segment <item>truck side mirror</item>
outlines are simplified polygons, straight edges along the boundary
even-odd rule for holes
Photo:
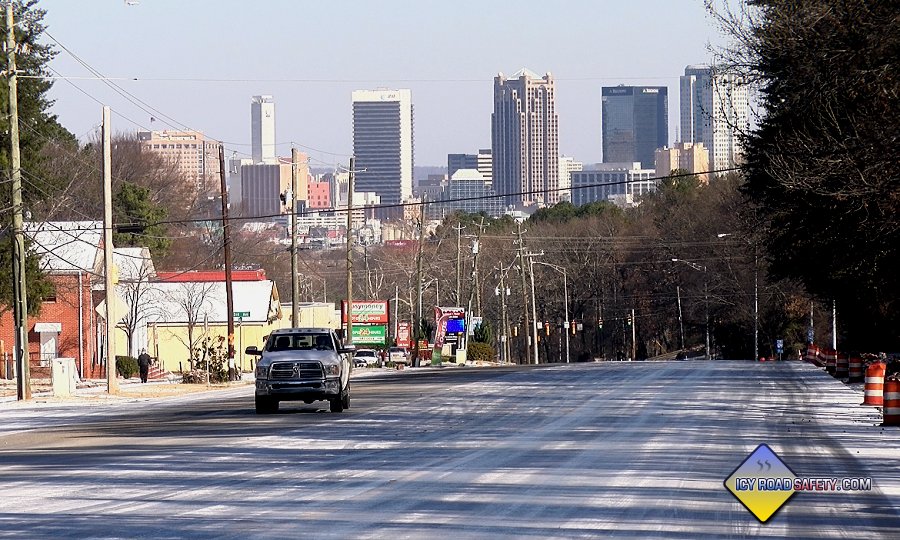
[[[249,346],[245,349],[245,353],[249,355],[257,356],[261,356],[262,355],[262,351],[261,351],[255,346]]]

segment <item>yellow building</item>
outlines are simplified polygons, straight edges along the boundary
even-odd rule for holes
[[[206,338],[227,337],[227,317],[225,287],[224,282],[146,282],[138,300],[139,309],[135,316],[146,335],[147,351],[157,358],[162,369],[174,372],[189,370],[191,353]],[[243,350],[249,345],[259,345],[272,330],[282,327],[283,314],[276,286],[272,280],[233,281],[233,310],[235,314],[235,331],[234,344],[237,364],[245,370],[251,369],[251,358],[244,355]],[[126,344],[125,335],[120,327],[117,343]]]

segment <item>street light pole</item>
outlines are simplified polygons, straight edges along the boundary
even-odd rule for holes
[[[566,364],[570,362],[570,340],[568,299],[567,282],[567,273],[565,268],[554,264],[541,261],[534,261],[534,264],[544,265],[554,269],[559,272],[562,273],[564,282],[564,307],[565,327],[564,331],[566,336],[565,343]]]
[[[680,262],[685,264],[696,270],[704,272],[704,292],[705,314],[705,335],[706,358],[707,360],[711,359],[710,346],[709,314],[708,291],[708,282],[709,278],[707,266],[698,264],[678,258],[672,258],[671,262]]]
[[[753,249],[754,265],[754,352],[753,360],[757,360],[759,357],[759,298],[758,291],[759,285],[758,248],[757,243],[746,238],[742,238],[748,245],[752,245]],[[717,238],[724,238],[729,236],[733,236],[733,233],[718,233]]]

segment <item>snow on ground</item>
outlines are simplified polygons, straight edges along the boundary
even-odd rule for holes
[[[61,440],[43,432],[40,448],[19,448],[13,435],[0,435],[0,493],[16,504],[0,507],[0,534],[18,537],[433,538],[438,536],[527,538],[618,537],[645,538],[896,538],[900,481],[896,458],[900,428],[881,428],[878,409],[860,406],[861,394],[806,363],[692,362],[578,364],[493,375],[434,391],[416,391],[414,376],[409,378],[410,401],[347,411],[341,415],[291,413],[261,417],[242,411],[215,411],[177,419],[176,430],[160,425],[96,424],[108,416],[148,405],[141,401],[91,408],[91,416],[72,418],[66,404],[0,409],[4,421],[15,412],[21,425],[41,426],[47,416],[72,423]],[[800,476],[873,476],[876,489],[868,493],[798,494],[767,524],[761,524],[723,487],[723,481],[759,443],[766,443]],[[239,388],[164,400],[188,400],[198,407],[213,400],[246,399],[253,390]]]

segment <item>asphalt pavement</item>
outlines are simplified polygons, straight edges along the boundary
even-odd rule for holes
[[[251,386],[170,398],[86,404],[54,403],[0,404],[0,538],[434,538],[438,536],[524,538],[623,537],[640,538],[897,538],[900,471],[895,464],[900,428],[881,428],[877,409],[859,406],[861,394],[811,366],[796,362],[673,361],[582,364],[476,369],[412,370],[353,379],[351,409],[339,414],[327,412],[327,403],[284,403],[278,415],[255,415]],[[873,478],[873,491],[797,494],[763,525],[724,488],[723,480],[761,443],[768,444],[797,475]]]

